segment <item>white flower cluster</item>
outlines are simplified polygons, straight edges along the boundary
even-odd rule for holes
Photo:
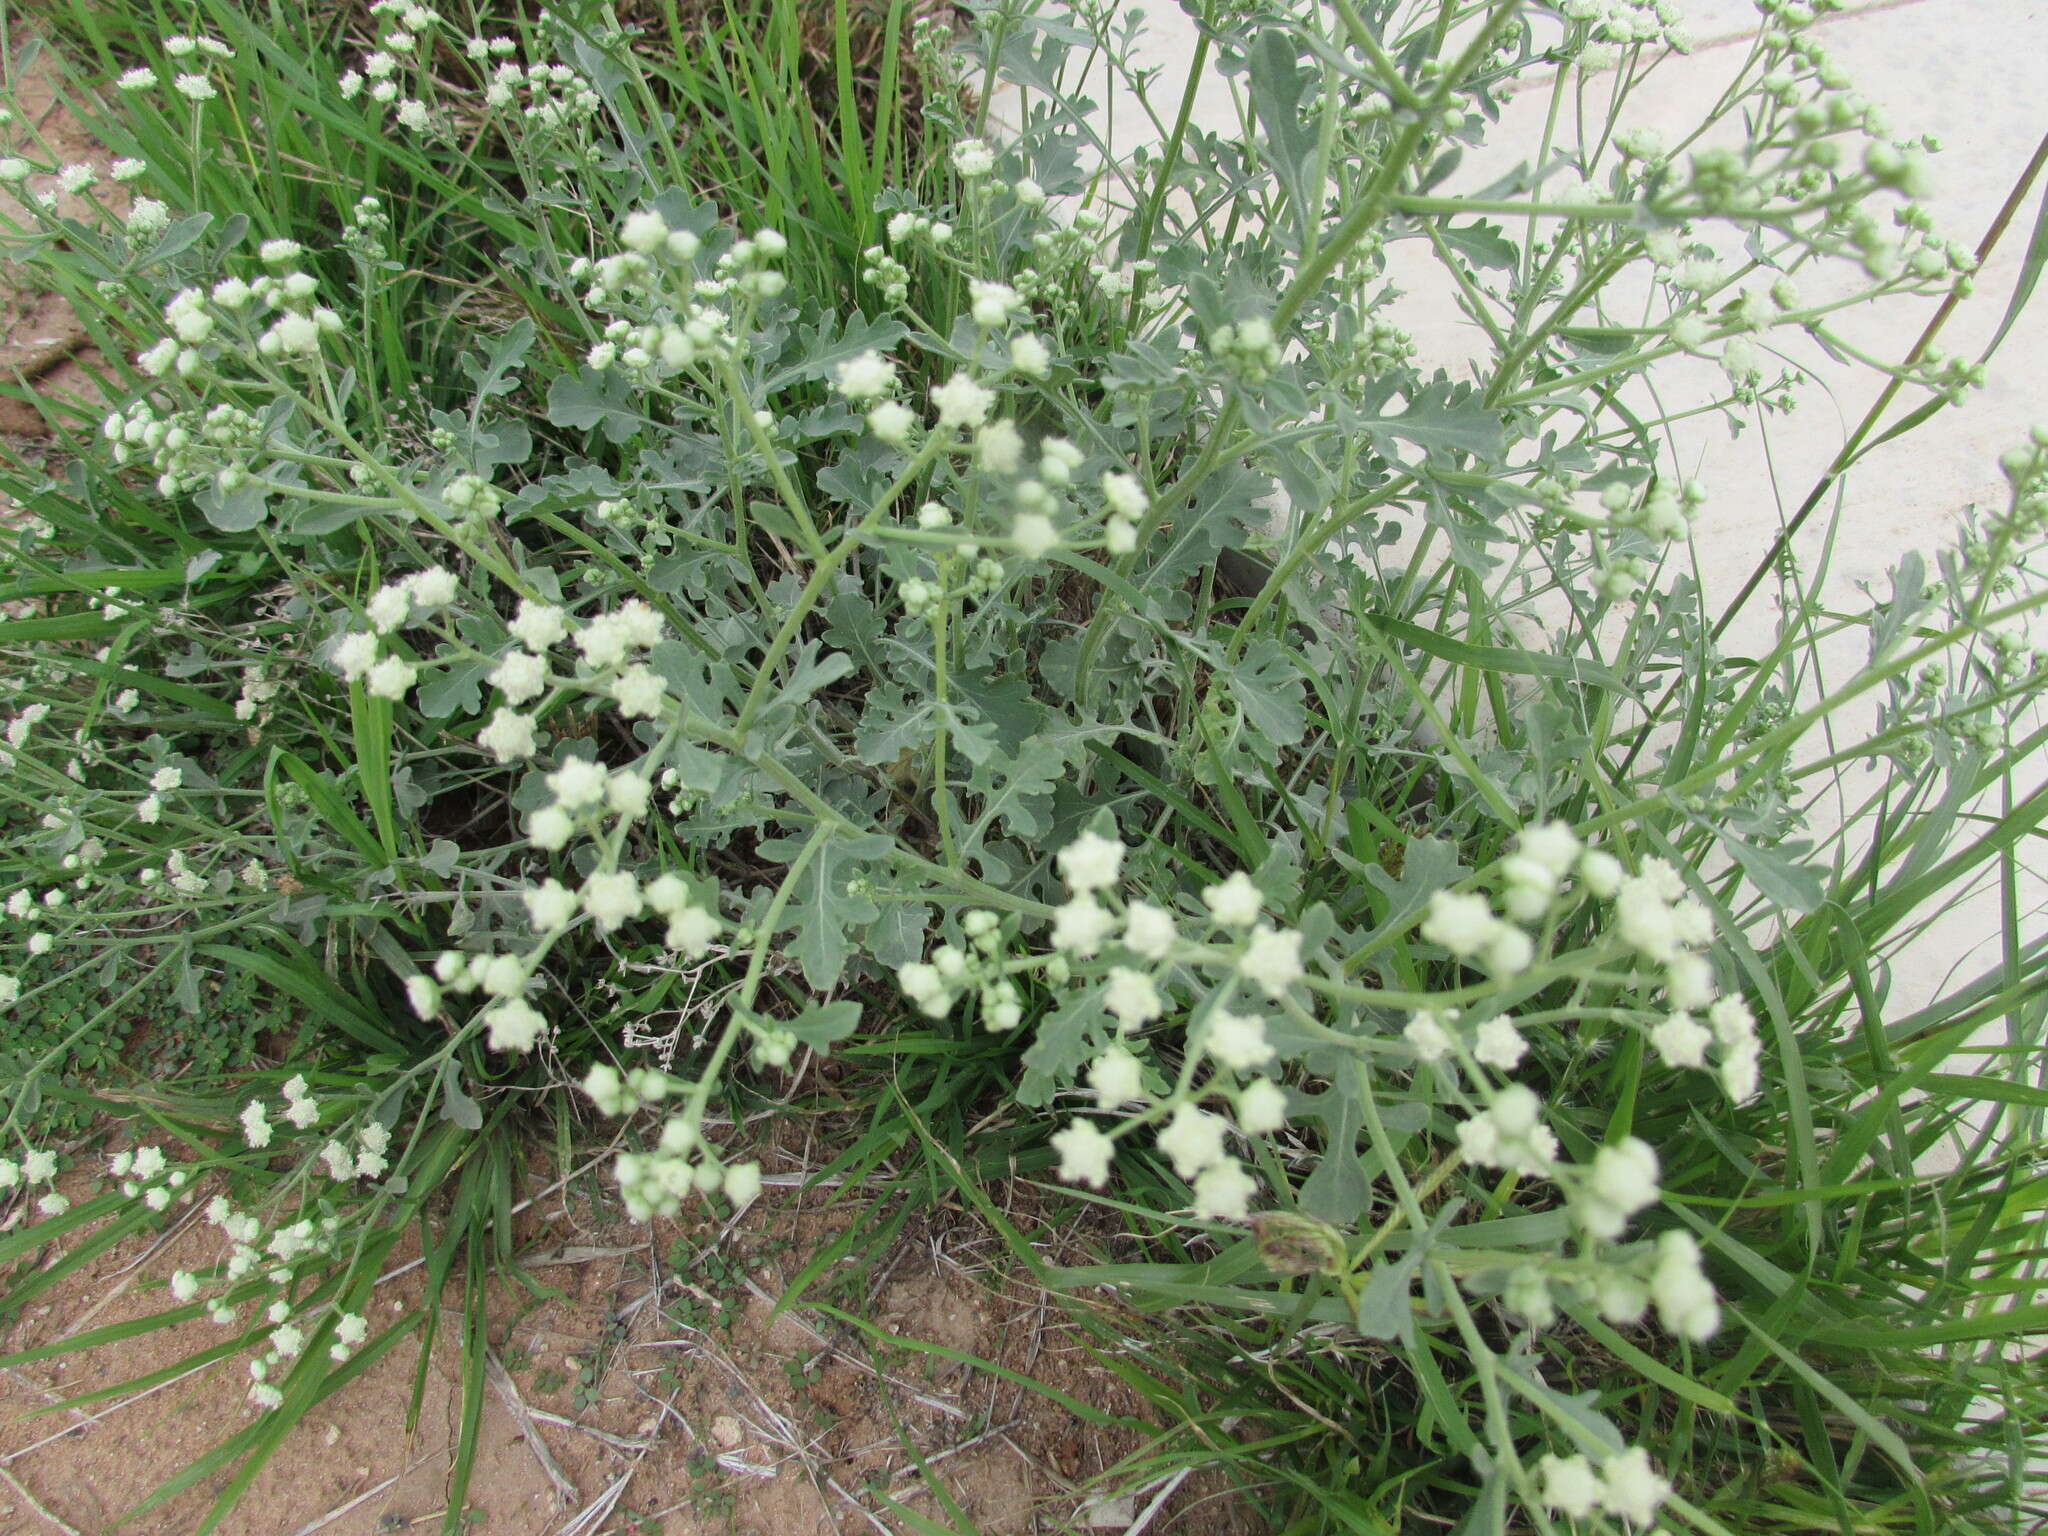
[[[946,1018],[963,994],[976,993],[979,1019],[990,1032],[1007,1033],[1023,1021],[1023,997],[998,960],[1006,941],[996,913],[975,909],[963,915],[961,929],[981,958],[950,944],[937,947],[928,962],[911,962],[898,969],[897,980],[904,993],[927,1017]]]
[[[379,1121],[366,1118],[358,1126],[353,1145],[332,1137],[322,1145],[319,1155],[329,1178],[338,1183],[381,1179],[389,1168],[390,1129]]]
[[[1521,925],[1547,923],[1561,903],[1587,897],[1612,904],[1609,944],[1628,964],[1647,968],[1673,1010],[1645,1033],[1666,1065],[1702,1069],[1709,1045],[1718,1046],[1721,1084],[1732,1099],[1745,1100],[1757,1091],[1761,1051],[1754,1018],[1739,997],[1720,998],[1708,949],[1715,935],[1714,918],[1671,865],[1660,859],[1646,860],[1634,875],[1605,850],[1583,846],[1568,826],[1551,823],[1526,828],[1498,869],[1500,915],[1483,893],[1439,891],[1431,899],[1419,934],[1461,961],[1474,962],[1500,980],[1529,973],[1537,958],[1534,942]],[[1497,1015],[1480,1024],[1468,1046],[1446,1014],[1422,1009],[1403,1032],[1420,1061],[1435,1062],[1468,1047],[1474,1061],[1508,1073],[1517,1066],[1527,1046],[1511,1020]],[[1707,1026],[1692,1018],[1696,1010],[1706,1010]]]
[[[1583,1453],[1562,1458],[1547,1453],[1535,1467],[1542,1481],[1542,1500],[1549,1508],[1572,1519],[1586,1519],[1601,1511],[1615,1515],[1637,1527],[1646,1527],[1654,1521],[1658,1509],[1672,1492],[1670,1483],[1657,1473],[1646,1449],[1635,1447],[1606,1455],[1597,1472]]]
[[[1075,963],[1092,961],[1113,946],[1114,960],[1091,978],[1104,1012],[1115,1020],[1120,1041],[1098,1054],[1085,1076],[1098,1110],[1119,1120],[1109,1131],[1078,1115],[1052,1137],[1062,1179],[1099,1188],[1108,1183],[1117,1139],[1142,1127],[1155,1127],[1156,1144],[1193,1191],[1192,1210],[1199,1220],[1242,1221],[1257,1191],[1256,1180],[1228,1148],[1230,1134],[1269,1135],[1285,1127],[1286,1092],[1263,1071],[1276,1061],[1261,1008],[1237,1003],[1241,989],[1282,1004],[1305,975],[1300,933],[1264,922],[1262,894],[1242,871],[1215,882],[1202,892],[1203,914],[1191,938],[1182,933],[1182,918],[1151,902],[1119,899],[1126,849],[1119,839],[1086,830],[1059,852],[1055,862],[1072,895],[1055,911],[1050,937],[1053,953],[1033,962],[1054,986],[1071,980]],[[1132,1047],[1140,1032],[1175,1012],[1166,983],[1178,968],[1198,966],[1217,974],[1221,985],[1189,1014],[1190,1067],[1163,1098],[1148,1091],[1146,1065]],[[987,927],[963,926],[990,959],[983,970],[950,946],[898,973],[903,990],[927,1013],[940,1016],[970,986],[1006,985],[1013,963],[998,962],[993,915],[977,914]],[[1020,1018],[1003,995],[990,1027],[1011,1028]],[[1207,1063],[1208,1077],[1195,1084],[1194,1064]],[[1206,1100],[1221,1101],[1229,1115],[1203,1107]],[[984,1018],[992,1010],[984,989]]]
[[[1585,24],[1578,40],[1578,62],[1587,69],[1605,69],[1615,62],[1621,49],[1632,47],[1668,48],[1682,53],[1691,51],[1693,40],[1680,7],[1671,0],[1564,0],[1560,11],[1569,20]]]
[[[759,1195],[763,1182],[759,1162],[725,1162],[702,1136],[699,1119],[687,1111],[665,1120],[653,1151],[620,1153],[613,1168],[629,1215],[640,1222],[676,1214],[686,1195],[722,1193],[735,1207],[744,1208]],[[672,1097],[681,1085],[664,1073],[650,1068],[637,1068],[623,1075],[608,1063],[597,1063],[585,1077],[582,1088],[604,1114],[625,1117]]]
[[[533,62],[523,66],[508,61],[498,65],[491,75],[484,98],[487,105],[500,111],[516,108],[526,127],[544,134],[569,134],[593,122],[602,107],[602,98],[583,75],[566,64]],[[494,55],[506,39],[492,39],[487,46]]]
[[[1542,1099],[1523,1082],[1491,1087],[1488,1072],[1512,1073],[1528,1051],[1528,1042],[1506,1013],[1494,1013],[1473,1029],[1452,1009],[1416,1010],[1401,1033],[1419,1064],[1453,1063],[1482,1096],[1485,1106],[1456,1125],[1458,1156],[1470,1165],[1559,1182],[1587,1246],[1583,1259],[1559,1272],[1529,1261],[1509,1273],[1502,1294],[1507,1308],[1535,1328],[1554,1320],[1553,1283],[1586,1291],[1609,1321],[1634,1323],[1653,1302],[1666,1329],[1702,1340],[1718,1327],[1719,1309],[1696,1243],[1685,1232],[1665,1232],[1650,1253],[1604,1252],[1595,1245],[1622,1240],[1633,1218],[1660,1200],[1660,1161],[1653,1146],[1633,1135],[1598,1149],[1586,1166],[1561,1165],[1557,1137],[1545,1122]],[[1680,1012],[1642,1030],[1670,1066],[1702,1066],[1707,1044],[1723,1042],[1723,1084],[1735,1098],[1754,1091],[1757,1061],[1754,1025],[1739,999],[1716,998],[1712,965],[1703,952],[1714,936],[1713,918],[1668,864],[1652,858],[1635,875],[1605,850],[1586,846],[1569,826],[1555,822],[1526,827],[1496,870],[1503,917],[1481,893],[1439,892],[1431,900],[1419,933],[1458,959],[1477,962],[1501,978],[1524,976],[1535,963],[1532,944],[1517,923],[1551,924],[1565,902],[1611,901],[1612,929],[1590,948],[1554,962],[1565,969],[1582,960],[1612,973],[1620,964],[1679,1007],[1709,1007],[1716,1022],[1711,1032]]]
[[[1254,316],[1219,326],[1209,335],[1210,350],[1233,376],[1246,385],[1256,385],[1266,380],[1282,359],[1282,348],[1269,320],[1261,316]]]
[[[232,48],[216,39],[175,34],[164,39],[163,48],[170,63],[166,66],[174,91],[196,106],[214,99],[219,93],[207,71],[211,61],[233,59],[236,55]],[[116,80],[116,87],[128,93],[153,89],[162,82],[155,67],[144,65],[131,68]]]
[[[55,1189],[54,1184],[58,1170],[57,1154],[51,1150],[28,1148],[18,1158],[0,1157],[0,1195],[18,1188],[31,1188],[37,1184],[49,1186],[37,1201],[37,1211],[46,1218],[61,1215],[70,1208],[70,1199]]]
[[[152,1144],[121,1152],[111,1155],[108,1164],[108,1173],[118,1181],[123,1197],[139,1200],[151,1211],[164,1212],[189,1182],[190,1170],[170,1167],[163,1149]]]
[[[137,357],[137,366],[155,378],[171,373],[187,378],[205,365],[228,356],[307,365],[319,359],[321,338],[342,329],[341,317],[330,308],[316,304],[317,280],[291,265],[302,253],[297,242],[275,239],[261,246],[261,259],[272,270],[249,281],[237,276],[220,279],[209,290],[191,286],[175,294],[162,310],[166,334]],[[113,412],[102,425],[107,440],[141,445],[152,452],[189,448],[198,442],[192,420],[162,423],[163,437],[155,437],[153,416],[131,412]],[[139,433],[131,437],[130,427],[139,423]]]
[[[364,57],[359,68],[346,71],[337,82],[344,101],[365,93],[375,103],[391,107],[394,120],[409,132],[422,133],[430,127],[430,112],[422,96],[432,89],[435,77],[428,61],[433,46],[429,34],[442,20],[433,10],[412,0],[374,0],[369,9],[371,16],[390,29],[380,35],[378,48]]]

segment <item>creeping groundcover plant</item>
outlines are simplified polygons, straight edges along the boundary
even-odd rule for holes
[[[736,1127],[836,1051],[879,1116],[908,1101],[859,1062],[959,1059],[975,1112],[946,1152],[912,1126],[889,1145],[983,1179],[1034,1178],[1136,1240],[1046,1286],[1119,1291],[1148,1356],[1184,1363],[1162,1445],[1273,1494],[1276,1530],[1489,1532],[2020,1531],[2042,1442],[2043,938],[2025,863],[2041,835],[2048,430],[2008,447],[2004,491],[1861,587],[1829,579],[1830,531],[1887,493],[1843,474],[1862,445],[1941,416],[1982,374],[1925,337],[1894,360],[1852,345],[1836,323],[1887,295],[1967,300],[1980,258],[1921,209],[1939,158],[1857,93],[1814,26],[1827,0],[1770,0],[1724,95],[1682,134],[1646,125],[1660,61],[1689,42],[1665,0],[1202,0],[1194,78],[1162,93],[1117,5],[988,0],[958,29],[820,7],[880,35],[872,76],[842,47],[795,90],[734,88],[685,15],[625,28],[595,6],[481,17],[388,0],[331,24],[216,0],[160,16],[57,7],[78,109],[116,161],[65,165],[15,122],[9,261],[71,302],[100,354],[97,400],[45,399],[56,437],[4,467],[5,932],[0,932],[0,1310],[18,1312],[110,1243],[203,1210],[213,1259],[170,1278],[155,1324],[211,1318],[219,1340],[187,1361],[247,1372],[250,1417],[158,1494],[217,1478],[210,1530],[304,1414],[437,1315],[371,1306],[414,1232],[435,1292],[460,1286],[472,1434],[486,1340],[481,1295],[540,1147],[588,1147],[636,1220],[760,1196],[760,1149]],[[1692,479],[1686,434],[1792,410],[1815,348],[1890,376],[1871,419],[1739,587],[1700,580],[1717,512],[1775,489]],[[249,976],[315,1023],[293,1059],[139,1091],[70,1070],[74,1052],[147,993],[174,1031],[220,975]],[[1982,946],[1930,996],[1907,990],[1901,956],[1966,899]],[[120,1150],[57,1149],[38,1114],[53,1095],[118,1111]],[[1432,359],[1401,323],[1420,300],[1456,307],[1472,357]],[[55,1042],[14,1032],[83,977],[101,1001]],[[1537,138],[1482,148],[1511,86],[1549,103]],[[1194,121],[1204,81],[1236,103],[1229,133]],[[122,1346],[127,1323],[9,1358]],[[798,7],[763,2],[757,69]]]

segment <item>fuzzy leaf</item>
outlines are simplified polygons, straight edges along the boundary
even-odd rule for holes
[[[1404,413],[1370,419],[1364,424],[1377,449],[1390,456],[1396,454],[1395,439],[1404,439],[1432,455],[1462,450],[1487,463],[1498,462],[1505,452],[1502,422],[1498,414],[1484,408],[1472,387],[1439,381],[1412,396]]]
[[[826,991],[839,983],[846,961],[856,947],[848,931],[872,923],[881,911],[869,895],[850,889],[850,882],[860,867],[886,857],[895,844],[885,833],[832,837],[814,854],[793,889],[781,921],[782,929],[794,931],[787,951],[801,963],[807,984],[815,991]],[[801,838],[763,840],[759,849],[766,857],[793,865],[807,845]]]

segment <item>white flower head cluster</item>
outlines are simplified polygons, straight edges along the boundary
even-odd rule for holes
[[[964,994],[975,994],[981,1023],[992,1033],[1006,1033],[1018,1027],[1023,1017],[1023,998],[1013,979],[1005,972],[998,958],[1007,942],[997,913],[976,909],[963,914],[960,927],[972,950],[949,944],[938,945],[927,962],[912,962],[897,969],[899,989],[928,1017],[945,1018]]]
[[[1638,1446],[1606,1455],[1597,1472],[1583,1453],[1561,1458],[1551,1453],[1541,1458],[1535,1469],[1542,1482],[1541,1500],[1551,1509],[1574,1520],[1585,1520],[1602,1511],[1615,1515],[1640,1529],[1653,1523],[1658,1509],[1671,1492],[1671,1485],[1657,1473],[1646,1450]]]
[[[1063,1180],[1100,1188],[1110,1179],[1116,1140],[1142,1126],[1155,1126],[1157,1144],[1192,1190],[1191,1209],[1198,1220],[1242,1221],[1257,1191],[1256,1180],[1228,1148],[1230,1134],[1270,1135],[1286,1126],[1287,1094],[1266,1072],[1278,1059],[1262,1011],[1233,1002],[1234,994],[1246,989],[1283,1005],[1306,975],[1299,933],[1264,921],[1265,897],[1243,871],[1213,882],[1201,894],[1202,917],[1184,934],[1184,918],[1153,902],[1119,897],[1128,851],[1119,839],[1089,828],[1061,849],[1053,860],[1071,895],[1055,910],[1049,937],[1053,953],[1039,962],[1048,980],[1058,986],[1112,947],[1116,958],[1087,972],[1104,1014],[1115,1023],[1118,1041],[1096,1056],[1084,1075],[1098,1110],[1120,1121],[1107,1129],[1079,1115],[1052,1138]],[[1213,975],[1218,988],[1187,1014],[1191,1060],[1208,1064],[1208,1076],[1197,1084],[1191,1072],[1164,1098],[1148,1090],[1146,1065],[1130,1044],[1141,1032],[1181,1012],[1169,980],[1196,967]],[[930,978],[920,974],[906,978],[906,990],[925,988]],[[1228,1115],[1203,1106],[1220,1100]]]
[[[252,345],[255,358],[272,363],[311,367],[320,360],[322,338],[340,331],[344,325],[337,311],[315,302],[318,286],[311,274],[295,269],[265,273],[251,280],[233,276],[219,280],[209,290],[191,286],[176,293],[163,307],[164,336],[137,356],[137,367],[154,378],[173,373],[187,378],[203,367],[234,356],[248,358]],[[137,441],[126,433],[130,418],[118,411],[102,425],[108,440]],[[296,243],[276,240],[261,248],[265,264],[277,267],[276,253],[288,247],[291,257],[300,253]],[[164,432],[183,432],[188,440],[172,445],[185,449],[197,435],[190,422],[172,422]],[[153,452],[162,445],[144,441]],[[266,314],[270,324],[256,328]]]
[[[483,96],[487,107],[506,113],[516,110],[520,124],[540,138],[573,137],[596,117],[602,107],[602,97],[579,71],[561,62],[532,61],[523,66],[503,56],[517,50],[510,39],[499,37],[482,41],[481,51],[473,45],[465,50],[473,60],[499,56],[503,60],[492,69]],[[380,84],[372,83],[371,94],[376,95]]]
[[[703,1138],[700,1126],[701,1106],[693,1099],[683,1113],[668,1117],[651,1151],[619,1153],[614,1162],[614,1171],[628,1215],[641,1222],[677,1214],[686,1196],[722,1194],[738,1209],[757,1199],[764,1182],[758,1161],[728,1162]],[[599,1109],[609,1115],[624,1116],[671,1097],[680,1086],[663,1073],[643,1068],[623,1074],[606,1062],[593,1066],[581,1086]]]
[[[1264,382],[1281,361],[1283,352],[1270,320],[1258,315],[1218,326],[1209,336],[1210,350],[1233,376],[1244,384],[1255,385]]]
[[[486,1042],[492,1050],[520,1054],[532,1050],[547,1030],[547,1017],[525,999],[532,972],[528,957],[511,953],[464,952],[450,950],[436,957],[433,979],[441,990],[454,995],[480,993],[492,1000],[479,1015],[486,1028]]]
[[[58,1170],[58,1156],[53,1150],[29,1148],[17,1158],[0,1157],[0,1195],[18,1188],[32,1188],[37,1185],[47,1186],[37,1202],[38,1213],[46,1217],[61,1215],[70,1208],[71,1200],[54,1188]]]

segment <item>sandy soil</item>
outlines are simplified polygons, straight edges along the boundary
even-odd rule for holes
[[[69,303],[38,288],[23,269],[0,263],[0,379],[27,385],[42,402],[97,399],[89,370],[96,357]],[[0,129],[0,148],[66,163],[88,162],[100,173],[100,184],[86,195],[60,194],[57,211],[62,215],[91,217],[90,195],[112,209],[126,211],[126,193],[104,175],[112,159],[61,104],[51,57],[44,53],[21,75],[8,81],[16,121]],[[0,397],[0,439],[38,439],[49,435],[49,422],[35,403]],[[28,212],[17,198],[0,192],[0,218],[15,226],[28,224]],[[53,177],[31,177],[24,190],[31,194],[54,186]]]

